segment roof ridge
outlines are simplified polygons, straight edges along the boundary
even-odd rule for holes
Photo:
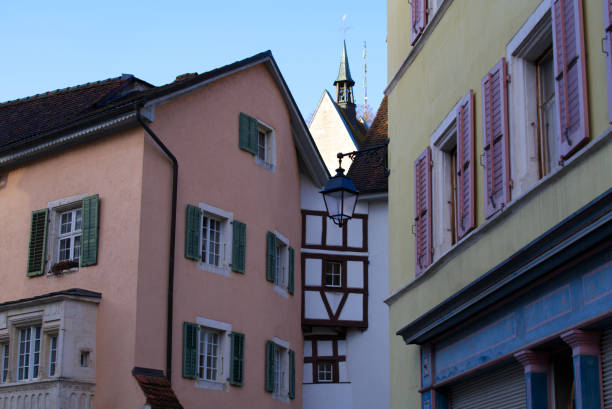
[[[90,82],[73,86],[40,93],[34,95],[16,99],[3,102],[0,102],[0,107],[3,107],[33,100],[55,95],[80,89],[84,89],[103,84],[110,83],[114,81],[123,80],[129,78],[125,74],[117,77],[113,77],[102,80]],[[130,73],[129,75],[133,77]]]

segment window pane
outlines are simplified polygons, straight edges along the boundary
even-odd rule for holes
[[[2,345],[1,346],[1,353],[2,351],[1,360],[0,364],[1,362],[0,382],[4,383],[7,381],[8,375],[8,366],[9,350],[9,346],[8,344],[4,344]]]
[[[325,361],[323,362],[319,362],[318,365],[318,380],[321,382],[332,382],[333,380],[332,373],[332,362]]]
[[[79,260],[80,256],[81,238],[81,236],[79,235],[74,237],[74,242],[73,255],[72,259],[75,260]]]
[[[339,262],[326,262],[325,281],[325,286],[341,287],[341,268],[342,264]]]
[[[75,226],[74,230],[76,231],[80,231],[81,229],[82,224],[81,209],[77,209],[76,211],[75,209]]]
[[[54,376],[56,371],[57,351],[57,336],[51,336],[49,340],[50,341],[49,354],[49,376]]]
[[[39,326],[34,328],[33,335],[34,336],[33,341],[34,345],[33,352],[33,363],[32,378],[37,378],[39,369],[40,357],[40,345],[41,327]]]
[[[216,266],[220,266],[220,256],[221,222],[217,220],[210,219],[209,227],[210,231],[209,236],[209,259],[208,263]]]
[[[59,245],[59,261],[69,260],[70,258],[70,245],[71,239],[69,238],[65,238],[60,240]]]
[[[71,232],[72,230],[72,212],[66,212],[61,214],[60,229],[60,234],[66,234]]]
[[[204,262],[208,262],[207,257],[207,249],[208,227],[208,220],[210,220],[206,217],[203,217],[202,232],[202,261]]]
[[[559,131],[558,124],[558,115],[555,100],[555,87],[553,57],[552,53],[550,52],[542,58],[538,64],[538,68],[539,78],[538,78],[540,105],[540,158],[541,162],[542,176],[550,173],[559,167],[559,155],[557,136]]]
[[[265,161],[266,157],[266,135],[264,132],[260,131],[258,133],[258,144],[257,157],[260,159]]]

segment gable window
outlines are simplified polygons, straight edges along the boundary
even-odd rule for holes
[[[187,205],[185,257],[197,261],[199,269],[228,276],[231,270],[241,273],[245,273],[246,241],[246,225],[232,218],[234,214],[204,203],[198,206]]]
[[[41,326],[31,326],[19,329],[19,341],[18,370],[18,380],[29,380],[38,378],[39,367],[40,363],[40,352],[41,330]]]
[[[266,261],[266,279],[275,284],[275,289],[285,296],[287,291],[293,295],[294,289],[294,249],[288,245],[288,239],[277,232],[267,232],[267,238]]]
[[[275,169],[276,158],[275,147],[275,134],[272,128],[263,122],[244,113],[240,113],[239,118],[239,148],[250,153],[254,156],[256,164],[271,170]]]
[[[330,261],[325,262],[325,276],[324,285],[330,287],[341,287],[342,285],[341,281],[342,269],[342,262]]]
[[[8,378],[9,360],[9,343],[0,344],[0,383],[6,383]]]
[[[58,242],[58,262],[73,260],[78,262],[80,256],[82,217],[82,210],[80,208],[64,212],[59,215],[60,223],[60,228]]]
[[[49,356],[48,360],[49,364],[49,376],[55,376],[56,372],[57,360],[57,342],[58,338],[56,334],[49,337]]]

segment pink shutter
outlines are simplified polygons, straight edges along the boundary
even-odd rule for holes
[[[427,0],[412,0],[411,5],[411,45],[413,45],[420,36],[424,29],[427,23]]]
[[[474,157],[475,157],[474,144],[474,94],[471,89],[461,102],[458,109],[456,122],[457,124],[457,207],[456,211],[457,217],[457,228],[458,236],[460,239],[475,227],[475,190],[474,186],[475,180]]]
[[[604,13],[604,27],[605,31],[604,36],[606,57],[607,73],[607,82],[608,102],[609,122],[612,123],[612,0],[603,0]]]
[[[560,132],[559,138],[560,144],[561,159],[567,159],[583,145],[587,142],[589,137],[586,74],[585,48],[583,30],[583,17],[582,0],[554,0],[552,13],[553,19],[553,42],[556,84],[557,105],[559,110]]]
[[[488,218],[501,209],[510,199],[510,177],[509,144],[507,72],[505,59],[503,57],[482,80],[482,102],[484,159],[485,177],[485,217]]]
[[[433,248],[432,243],[432,216],[431,212],[432,206],[432,201],[431,180],[432,176],[431,167],[431,147],[427,148],[415,161],[415,231],[416,236],[415,247],[415,274],[418,276],[431,264]]]

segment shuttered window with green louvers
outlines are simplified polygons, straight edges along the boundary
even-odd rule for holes
[[[230,374],[230,384],[237,386],[242,386],[244,382],[244,346],[245,338],[244,334],[236,332],[231,332],[231,351]]]
[[[258,121],[254,118],[247,115],[243,113],[240,113],[239,120],[239,147],[244,150],[254,155],[257,153],[258,127]]]
[[[290,294],[294,294],[294,276],[295,258],[294,249],[290,246],[288,250],[289,260],[289,269],[288,286],[288,290]]]
[[[45,261],[46,243],[48,220],[48,209],[43,209],[32,212],[31,219],[31,226],[29,246],[29,250],[27,272],[27,276],[35,276],[43,274]]]
[[[82,206],[82,233],[80,263],[81,267],[95,265],[97,264],[98,243],[99,221],[99,195],[93,195],[83,199]]]
[[[186,214],[186,224],[185,247],[185,257],[194,260],[199,260],[201,256],[200,242],[202,210],[198,207],[191,205],[187,205]]]
[[[292,349],[288,351],[289,357],[289,398],[294,399],[295,399],[295,389],[296,385],[295,372],[295,353]]]
[[[232,263],[232,270],[241,273],[245,273],[246,255],[246,224],[239,221],[234,220],[233,223]]]
[[[266,341],[266,356],[265,379],[265,390],[270,393],[274,392],[274,379],[275,373],[274,362],[275,346],[274,342],[270,341]]]
[[[183,364],[182,373],[184,378],[195,379],[197,371],[197,353],[198,331],[198,325],[193,323],[184,322],[183,329]]]
[[[276,236],[271,232],[267,232],[267,240],[266,263],[266,280],[272,282],[276,281],[275,280],[276,256]]]

